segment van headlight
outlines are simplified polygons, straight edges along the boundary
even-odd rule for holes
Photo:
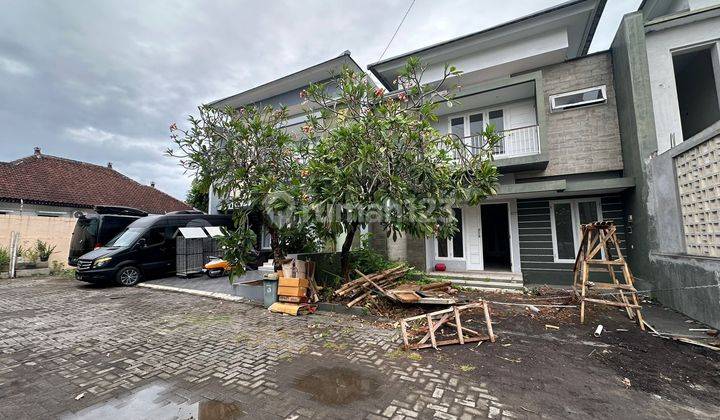
[[[103,266],[110,262],[112,258],[110,257],[103,257],[96,259],[93,264],[94,269],[95,268],[98,268]]]

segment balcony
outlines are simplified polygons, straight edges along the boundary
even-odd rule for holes
[[[500,134],[504,137],[494,146],[493,155],[496,160],[540,154],[540,138],[538,125],[531,125],[523,127],[501,131]],[[483,145],[485,141],[482,135],[468,136],[465,139],[466,144],[471,147],[471,150],[477,150]]]

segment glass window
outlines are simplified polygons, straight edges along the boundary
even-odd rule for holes
[[[489,124],[494,126],[495,132],[500,132],[504,131],[504,126],[503,111],[501,110],[489,111]],[[502,154],[505,152],[504,147],[504,140],[500,140],[493,148],[493,154]]]
[[[556,95],[551,95],[550,98],[552,109],[556,111],[575,108],[605,102],[606,100],[606,87],[604,85],[600,86]]]
[[[469,121],[470,135],[473,136],[483,132],[484,128],[483,127],[483,114],[482,113],[478,114],[473,114],[469,116]]]
[[[454,235],[452,239],[453,257],[458,258],[463,258],[463,238],[462,231],[463,233],[462,218],[462,214],[461,209],[457,208],[453,208],[454,216],[457,221],[458,232]]]
[[[451,237],[446,239],[442,239],[438,238],[436,241],[437,245],[437,257],[442,258],[464,258],[463,243],[462,209],[458,208],[453,208],[454,217],[456,218],[458,231]]]
[[[448,248],[447,244],[448,240],[446,239],[438,239],[437,242],[438,257],[444,258],[448,257]]]
[[[556,244],[557,258],[570,260],[575,258],[574,230],[572,214],[571,203],[555,203],[553,207],[554,211],[555,234]]]
[[[147,246],[157,245],[163,243],[165,240],[165,227],[159,228],[153,228],[148,231],[143,237],[145,238]]]
[[[504,131],[504,127],[503,110],[489,111],[489,124],[494,126],[496,132]]]
[[[597,201],[586,201],[584,202],[578,202],[579,220],[579,224],[586,224],[598,221]]]
[[[451,134],[457,135],[460,139],[465,137],[464,126],[464,119],[463,117],[459,117],[457,118],[452,118],[451,121]]]

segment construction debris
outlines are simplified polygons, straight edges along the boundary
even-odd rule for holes
[[[622,254],[616,232],[616,226],[611,222],[594,222],[581,226],[582,236],[581,244],[575,259],[573,288],[580,301],[580,322],[584,323],[586,302],[601,304],[625,308],[630,319],[636,319],[641,329],[646,329],[643,321],[636,289],[633,284],[634,280],[629,267]],[[590,271],[597,272],[607,272],[613,283],[595,283],[589,281]],[[610,300],[602,298],[588,297],[590,289],[604,291],[601,296],[611,295],[616,300]],[[616,267],[620,269],[620,274],[625,283],[620,283],[615,271]],[[600,268],[590,268],[600,266]]]
[[[293,260],[285,261],[282,265],[282,270],[275,273],[278,279],[277,298],[278,302],[273,303],[268,309],[272,312],[288,314],[294,316],[314,313],[318,307],[309,303],[311,301],[316,303],[319,299],[317,292],[318,288],[314,280],[315,263],[311,262]]]
[[[495,342],[496,338],[493,332],[489,309],[487,302],[482,301],[477,303],[454,307],[417,316],[401,319],[399,324],[403,341],[403,350],[419,349],[432,347],[436,349],[440,346],[446,345],[488,341]],[[468,312],[474,309],[483,309],[485,324],[488,334],[483,334],[462,325],[461,312]],[[450,335],[454,338],[439,339]],[[413,328],[413,323],[421,324]]]
[[[437,282],[423,285],[413,284],[404,284],[387,291],[389,295],[404,303],[430,304],[439,305],[452,305],[457,303],[457,299],[451,295],[455,292],[451,286],[452,282]]]
[[[400,266],[375,273],[366,275],[356,270],[356,272],[360,274],[360,278],[346,283],[334,292],[334,296],[349,298],[352,300],[347,305],[349,308],[369,297],[374,292],[391,299],[396,300],[395,298],[388,295],[384,288],[390,286],[395,282],[406,274],[411,269],[400,265]]]
[[[594,332],[594,337],[600,337],[603,331],[603,325],[599,324]]]

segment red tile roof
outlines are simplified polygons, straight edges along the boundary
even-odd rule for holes
[[[161,214],[172,211],[193,209],[192,207],[153,187],[143,185],[108,167],[42,154],[37,154],[10,162],[0,162],[0,201],[17,201],[21,199],[28,203],[55,205],[83,208],[90,208],[95,205],[124,206],[140,209],[150,213]]]

